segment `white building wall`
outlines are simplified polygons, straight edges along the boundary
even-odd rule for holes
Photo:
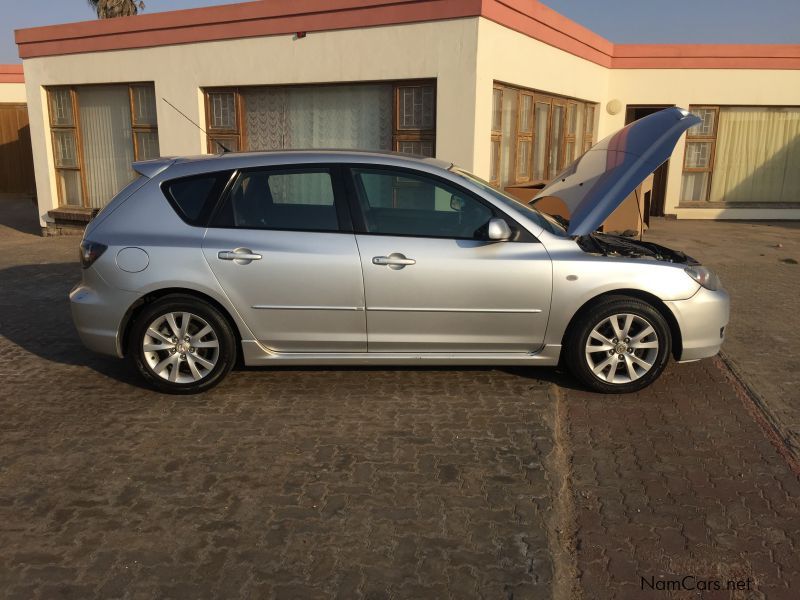
[[[785,70],[675,69],[608,69],[478,16],[451,20],[314,33],[298,40],[288,35],[28,59],[24,63],[31,132],[41,220],[44,225],[47,211],[57,207],[51,140],[47,116],[45,86],[154,81],[158,105],[159,138],[162,155],[191,155],[206,152],[205,136],[159,98],[166,98],[200,125],[205,126],[203,87],[342,82],[437,78],[437,157],[453,161],[483,177],[489,176],[492,94],[493,81],[497,81],[598,103],[598,140],[624,125],[625,105],[649,104],[800,105],[800,71]],[[670,162],[665,210],[682,218],[800,218],[800,209],[677,209],[684,144],[681,139]],[[606,110],[609,100],[619,99],[623,109],[613,116]]]
[[[4,83],[0,82],[0,103],[19,104],[27,103],[24,83]]]
[[[609,73],[608,99],[619,99],[622,105],[671,104],[685,108],[693,104],[729,105],[748,106],[753,105],[800,106],[800,71],[790,70],[718,69],[613,69]],[[678,208],[685,143],[685,135],[677,145],[670,160],[664,212],[683,218],[800,219],[800,209],[773,208]],[[611,117],[602,106],[609,132],[624,126],[625,110]]]
[[[286,35],[129,50],[35,58],[24,61],[38,195],[40,219],[44,226],[47,211],[58,206],[51,139],[47,117],[45,86],[154,81],[157,100],[160,151],[164,155],[194,155],[206,152],[205,135],[160,99],[166,98],[198,124],[205,126],[203,87],[370,81],[425,78],[437,78],[437,155],[471,168],[474,159],[475,83],[478,18],[467,18],[446,21],[313,33],[299,39]]]

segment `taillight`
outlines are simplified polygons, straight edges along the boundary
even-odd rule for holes
[[[107,249],[106,245],[101,244],[87,240],[83,240],[80,245],[80,260],[83,268],[85,269],[90,267],[103,253]]]

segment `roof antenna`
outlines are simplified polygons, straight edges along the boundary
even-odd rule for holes
[[[184,113],[174,105],[162,96],[162,100],[166,103],[197,128],[207,136],[207,138],[211,138],[210,137],[207,132]],[[217,140],[212,140],[222,149],[223,153],[229,153],[232,151]]]

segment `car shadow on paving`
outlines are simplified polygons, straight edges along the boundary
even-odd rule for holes
[[[7,196],[0,195],[0,227],[4,226],[16,232],[38,236],[42,233],[38,222],[37,213],[38,208],[34,199],[18,196]]]
[[[0,270],[0,334],[16,346],[5,351],[20,354],[13,362],[21,375],[46,376],[45,364],[38,361],[54,362],[73,367],[87,367],[105,376],[131,385],[138,386],[133,370],[124,362],[88,351],[81,343],[71,319],[68,296],[69,292],[80,276],[78,263],[46,263],[12,266]],[[33,355],[26,358],[24,354]],[[6,369],[11,367],[7,362]]]

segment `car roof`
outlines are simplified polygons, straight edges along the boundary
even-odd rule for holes
[[[186,164],[200,162],[208,166],[215,162],[214,168],[222,168],[251,165],[255,163],[263,164],[328,162],[332,161],[341,162],[387,164],[398,164],[405,163],[411,166],[431,166],[447,169],[451,167],[452,163],[438,159],[395,152],[383,152],[352,150],[326,149],[305,149],[297,150],[262,151],[246,152],[228,152],[175,158],[175,164]]]

